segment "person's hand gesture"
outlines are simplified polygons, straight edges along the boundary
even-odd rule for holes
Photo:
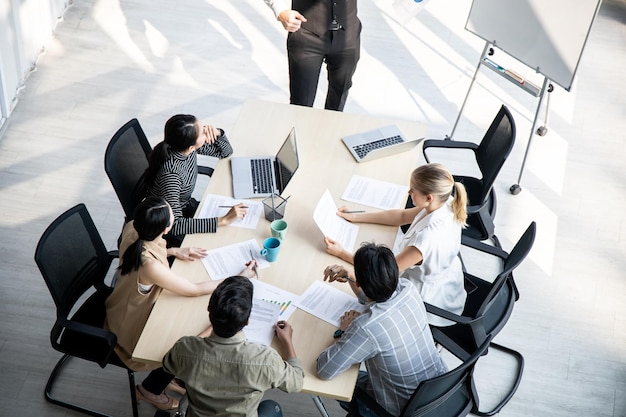
[[[207,144],[213,144],[221,134],[221,133],[220,129],[215,127],[211,125],[205,125],[204,124],[202,133],[204,136],[204,142]]]
[[[169,248],[174,249],[171,254],[178,259],[188,261],[194,261],[195,259],[199,259],[203,258],[207,256],[207,250],[203,248],[195,247],[186,247],[182,248]]]
[[[326,250],[328,254],[341,258],[341,255],[344,251],[344,249],[340,243],[336,241],[329,237],[324,237],[324,241],[326,245]]]
[[[277,322],[277,323],[274,327],[275,333],[277,337],[282,344],[286,344],[291,343],[292,340],[293,330],[292,326],[287,322],[282,320]]]
[[[345,282],[350,281],[349,274],[347,270],[343,267],[339,265],[332,265],[325,268],[324,273],[324,281],[334,282],[332,281]]]
[[[352,322],[352,321],[358,317],[361,313],[355,310],[351,310],[346,312],[341,316],[340,321],[340,329],[344,331],[345,331]]]
[[[296,10],[284,10],[279,14],[277,18],[282,24],[285,29],[289,32],[295,32],[300,29],[302,23],[308,21],[305,17]]]
[[[247,262],[246,264],[246,268],[245,268],[238,274],[241,276],[248,278],[258,278],[257,270],[258,264],[257,260],[253,258],[253,260]]]
[[[222,226],[230,224],[238,219],[243,219],[247,213],[247,207],[244,203],[240,203],[231,207],[231,208],[226,215],[218,219],[218,225]]]

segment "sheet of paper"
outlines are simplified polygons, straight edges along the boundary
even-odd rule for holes
[[[341,198],[344,200],[361,204],[377,208],[384,210],[391,209],[403,208],[406,202],[408,186],[404,185],[400,185],[356,175],[353,175]]]
[[[274,335],[274,325],[277,323],[279,314],[280,306],[276,304],[254,297],[253,300],[253,304],[248,324],[243,330],[246,336],[247,340],[270,346]]]
[[[365,310],[366,306],[359,303],[358,299],[354,296],[346,293],[322,281],[315,281],[301,296],[297,306],[301,309],[321,319],[339,327],[341,317],[346,311],[355,310],[361,312]]]
[[[207,256],[201,260],[211,279],[216,280],[239,274],[245,267],[245,264],[254,257],[258,263],[258,269],[263,269],[269,267],[269,263],[260,254],[261,249],[255,238],[250,240],[237,243],[207,251]]]
[[[239,200],[226,196],[207,194],[199,213],[199,217],[204,218],[221,217],[227,214],[231,206],[240,203],[245,203],[248,208],[246,216],[242,219],[238,219],[229,225],[230,226],[251,229],[256,229],[259,220],[263,212],[262,202],[253,200]],[[221,206],[228,206],[226,207],[219,207]]]
[[[354,250],[359,228],[358,226],[347,221],[337,215],[337,208],[328,190],[326,190],[317,205],[314,212],[314,220],[324,236],[329,237],[338,242],[348,251],[351,252]]]
[[[300,296],[297,295],[257,279],[250,280],[254,286],[254,297],[255,297],[279,306],[279,311],[278,320],[288,320],[296,309]]]

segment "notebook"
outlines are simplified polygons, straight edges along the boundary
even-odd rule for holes
[[[392,155],[409,150],[416,146],[423,138],[411,139],[407,139],[396,125],[389,125],[372,130],[342,137],[342,140],[350,152],[357,162],[364,162]]]
[[[233,198],[245,198],[266,197],[272,194],[281,194],[299,167],[299,162],[296,141],[295,128],[292,128],[275,157],[231,157],[231,165],[233,184]]]

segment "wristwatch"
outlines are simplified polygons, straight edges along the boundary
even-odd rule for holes
[[[344,331],[345,330],[339,329],[337,329],[334,333],[332,337],[336,339],[339,338],[343,335]]]

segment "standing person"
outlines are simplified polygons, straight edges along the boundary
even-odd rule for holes
[[[271,388],[277,388],[287,392],[296,392],[302,390],[304,373],[292,343],[292,328],[287,322],[279,321],[275,326],[275,332],[282,348],[282,356],[270,347],[247,341],[243,329],[248,323],[253,301],[253,285],[249,280],[239,276],[232,276],[220,283],[210,298],[208,309],[211,328],[198,337],[187,336],[179,339],[163,359],[163,368],[185,382],[189,404],[188,417],[211,416],[237,416],[282,417],[282,411],[279,405],[271,400],[261,401],[265,391]]]
[[[446,372],[447,368],[436,348],[427,320],[425,307],[417,289],[409,280],[399,277],[399,270],[393,253],[389,248],[365,242],[354,254],[354,275],[339,265],[328,266],[324,272],[324,280],[348,282],[360,301],[368,306],[362,314],[354,310],[344,313],[340,321],[340,328],[335,334],[335,342],[321,353],[317,360],[317,374],[322,379],[333,378],[353,365],[364,362],[367,372],[360,372],[357,385],[364,390],[392,415],[398,416],[421,381],[438,376]],[[353,398],[361,416],[376,416],[365,405]],[[347,404],[342,403],[342,407],[347,408]]]
[[[164,130],[164,140],[155,146],[150,156],[149,166],[145,174],[145,182],[148,190],[147,195],[165,199],[172,208],[175,220],[170,233],[166,238],[169,246],[180,246],[185,234],[194,233],[212,233],[216,231],[217,227],[227,225],[239,218],[243,218],[246,213],[246,207],[242,204],[234,205],[225,216],[217,218],[193,218],[199,203],[191,195],[195,186],[198,173],[197,166],[197,153],[204,155],[213,156],[221,159],[231,155],[233,150],[223,130],[201,123],[194,115],[178,114],[173,116],[166,122]]]
[[[456,182],[448,170],[442,164],[430,163],[416,168],[411,175],[409,194],[413,203],[414,208],[365,213],[345,213],[347,207],[341,207],[337,214],[348,221],[398,226],[411,223],[400,244],[400,250],[396,258],[402,276],[411,280],[417,287],[423,300],[431,304],[457,314],[462,313],[467,295],[464,286],[464,278],[459,254],[461,246],[461,234],[467,218],[467,194],[463,184]],[[353,256],[332,239],[326,237],[327,252],[353,264]],[[429,314],[429,322],[434,325],[449,325],[451,321]]]
[[[290,103],[312,107],[315,99],[322,63],[326,62],[328,77],[328,90],[324,109],[342,111],[344,107],[360,55],[360,36],[362,25],[357,16],[357,0],[265,0],[288,33],[287,48],[289,71]]]
[[[134,220],[127,223],[123,230],[119,250],[120,256],[119,275],[112,293],[105,302],[106,308],[105,328],[117,335],[116,353],[125,365],[134,371],[151,371],[141,384],[137,385],[137,399],[151,403],[161,410],[170,410],[178,407],[178,401],[165,394],[164,390],[182,392],[182,388],[172,382],[174,375],[168,373],[154,364],[133,360],[132,354],[149,316],[153,306],[162,290],[166,289],[176,294],[184,296],[197,296],[211,294],[220,282],[212,280],[194,283],[173,273],[168,266],[167,256],[172,256],[185,261],[192,261],[206,256],[206,250],[197,247],[175,248],[167,248],[163,235],[171,229],[174,218],[171,208],[163,199],[148,197],[138,205],[134,212]],[[250,277],[254,276],[253,268],[257,265],[253,260],[241,274]]]

